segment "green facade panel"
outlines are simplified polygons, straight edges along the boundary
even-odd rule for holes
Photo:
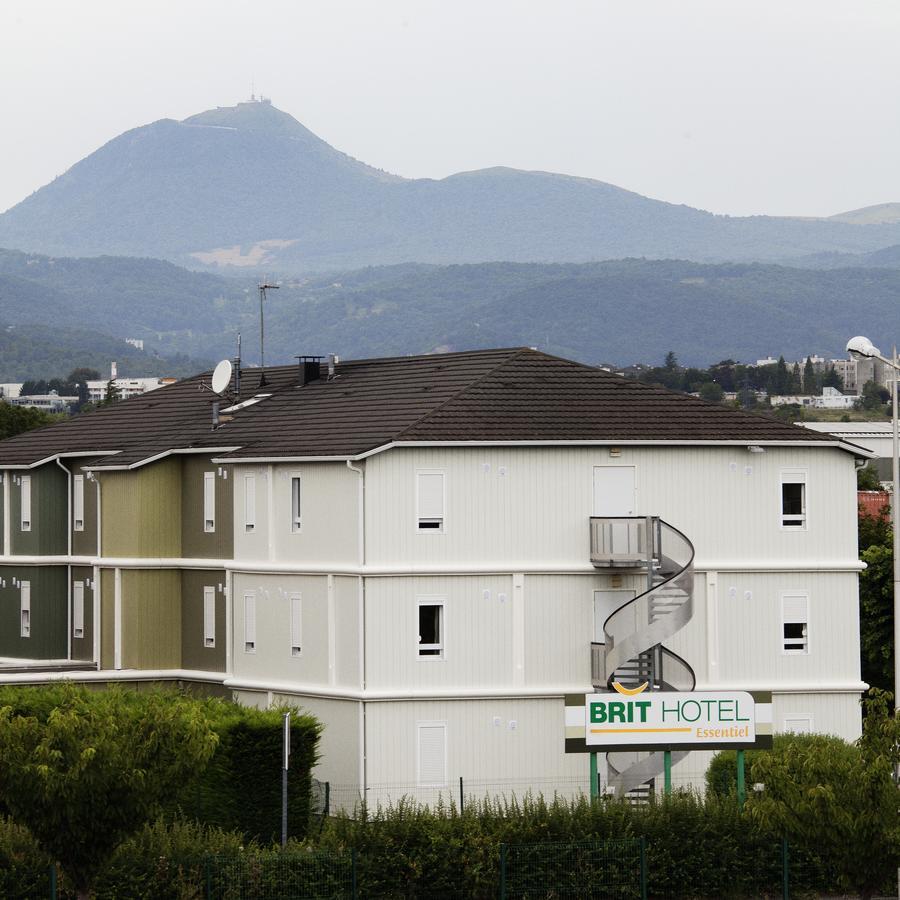
[[[122,667],[127,668],[150,669],[181,668],[182,631],[181,618],[181,571],[169,569],[149,570],[121,570],[122,649]]]
[[[59,660],[67,658],[68,651],[67,630],[68,616],[67,593],[67,568],[63,566],[1,566],[0,571],[0,656],[21,659]],[[28,636],[23,636],[23,581],[29,586],[28,615]]]
[[[102,553],[104,557],[181,557],[181,461],[177,458],[168,458],[133,471],[100,473],[101,503]]]
[[[182,459],[182,553],[184,557],[213,559],[233,557],[233,474],[231,467],[213,465],[208,458],[186,455]],[[214,506],[213,531],[205,531],[204,500],[204,475],[212,472],[215,498]]]
[[[74,556],[95,556],[97,552],[97,486],[95,481],[89,481],[85,476],[83,496],[83,526],[81,530],[74,530],[74,520],[72,524],[72,550]],[[74,494],[74,475],[86,475],[78,465],[73,465],[72,469]],[[74,509],[74,496],[73,498],[73,511]]]
[[[101,669],[113,669],[115,665],[115,571],[110,569],[103,569],[101,573],[100,583],[101,591],[100,601],[101,607]]]
[[[68,501],[67,491],[68,479],[65,472],[53,462],[35,469],[11,472],[10,491],[11,555],[66,555],[68,551],[67,529]],[[30,497],[31,513],[27,528],[23,528],[22,513],[22,496],[24,479],[30,479]]]
[[[94,660],[94,648],[93,644],[94,626],[93,616],[94,606],[94,594],[93,571],[92,567],[72,567],[71,573],[72,581],[71,591],[72,603],[71,623],[72,627],[71,650],[71,659],[89,661]],[[76,585],[82,584],[83,591],[82,628],[81,637],[77,635],[75,628],[77,616],[75,611],[77,599]]]
[[[225,670],[226,629],[225,624],[226,608],[224,591],[225,583],[225,570],[183,570],[182,575],[182,645],[181,652],[183,668],[217,672]],[[214,588],[214,647],[207,646],[205,629],[204,590],[207,586]]]

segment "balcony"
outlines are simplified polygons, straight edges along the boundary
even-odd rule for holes
[[[591,563],[597,568],[620,568],[627,569],[646,568],[658,554],[660,522],[659,517],[590,517],[590,543]]]

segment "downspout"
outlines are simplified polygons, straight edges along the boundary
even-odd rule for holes
[[[358,649],[360,680],[360,688],[364,695],[367,683],[366,672],[366,644],[365,633],[366,623],[365,578],[362,572],[358,577],[358,618],[359,622],[358,639]],[[348,459],[346,463],[348,469],[358,474],[358,562],[361,571],[365,563],[365,471],[363,467],[355,465]],[[359,704],[359,729],[360,751],[359,777],[361,798],[365,803],[367,787],[367,747],[366,704],[364,698]]]
[[[11,538],[11,512],[10,508],[11,496],[11,487],[10,482],[12,475],[11,470],[5,470],[3,474],[3,490],[4,501],[3,530],[4,554],[12,557]]]
[[[98,564],[94,566],[93,598],[94,651],[97,668],[99,671],[102,667],[101,650],[101,589],[102,577],[99,563],[102,557],[102,502],[100,478],[96,473],[89,473],[90,478],[96,483],[96,518],[97,522],[96,553]]]
[[[66,519],[67,529],[67,555],[71,558],[73,549],[72,514],[72,477],[71,472],[61,461],[57,455],[55,462],[66,473],[67,485],[67,515]],[[72,660],[72,567],[69,563],[67,567],[67,659]]]

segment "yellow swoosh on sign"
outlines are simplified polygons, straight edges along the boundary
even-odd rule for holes
[[[634,696],[639,694],[648,688],[648,682],[645,682],[637,688],[631,689],[626,688],[617,682],[613,682],[613,686],[616,691],[623,695],[630,696]]]

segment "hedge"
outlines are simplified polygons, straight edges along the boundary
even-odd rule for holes
[[[283,746],[282,717],[287,708],[263,710],[241,706],[216,699],[203,700],[212,726],[219,737],[219,744],[211,761],[195,780],[187,784],[170,811],[178,810],[185,818],[223,829],[242,833],[246,838],[268,843],[280,839],[282,799],[282,758]],[[288,782],[289,813],[288,820],[288,836],[299,839],[306,835],[310,811],[311,771],[318,757],[317,745],[321,727],[317,720],[292,708],[291,727],[291,751]]]

